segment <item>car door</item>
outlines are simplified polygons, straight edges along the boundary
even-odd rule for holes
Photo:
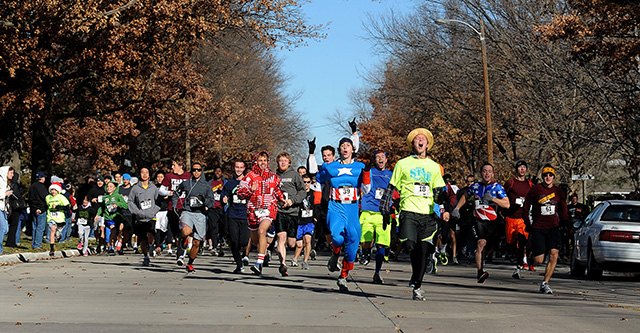
[[[588,242],[589,236],[592,232],[592,227],[593,223],[600,215],[607,203],[600,203],[587,217],[576,232],[575,237],[575,245],[576,249],[577,259],[581,261],[586,261],[587,257]]]

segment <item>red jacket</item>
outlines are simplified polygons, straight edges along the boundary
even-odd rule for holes
[[[247,200],[247,209],[248,221],[250,225],[254,225],[260,222],[261,219],[267,217],[273,220],[276,218],[278,207],[278,201],[284,201],[284,196],[280,188],[280,178],[273,172],[268,169],[262,170],[257,164],[257,158],[262,151],[254,155],[252,170],[241,180],[237,194],[241,198]],[[259,218],[255,212],[260,209],[264,209],[268,210],[268,215]],[[252,189],[254,184],[258,184],[257,190],[253,191]]]

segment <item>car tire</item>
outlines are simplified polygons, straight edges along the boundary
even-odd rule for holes
[[[576,248],[574,247],[571,258],[570,267],[570,272],[571,276],[578,277],[584,277],[585,275],[585,271],[586,267],[580,263],[577,259],[576,252]]]
[[[593,252],[590,246],[589,245],[588,252],[587,271],[587,275],[589,279],[598,279],[602,278],[603,270],[597,266],[597,263],[593,254]]]

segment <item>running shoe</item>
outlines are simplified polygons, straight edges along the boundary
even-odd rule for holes
[[[422,290],[418,288],[419,289],[413,289],[412,298],[417,301],[426,301],[426,299]]]
[[[262,275],[262,269],[263,265],[261,264],[257,264],[257,263],[252,266],[251,265],[251,269],[254,274],[259,276]]]
[[[456,259],[458,258],[454,256],[453,259],[453,261],[452,261],[454,265],[458,265],[459,263],[458,259]]]
[[[382,278],[380,277],[379,273],[375,273],[373,276],[373,282],[376,284],[383,284],[384,282]]]
[[[340,291],[348,291],[348,288],[346,278],[340,277],[337,281],[337,285]]]
[[[185,265],[185,256],[183,255],[179,257],[178,256],[176,264],[179,266],[181,266]]]
[[[415,283],[412,281],[410,281],[408,285],[409,287],[414,288],[415,288]]]
[[[310,259],[312,260],[316,260],[316,256],[317,254],[315,249],[312,249],[310,252]]]
[[[480,283],[484,283],[487,278],[488,278],[489,274],[488,272],[481,270],[478,271],[477,282]]]
[[[279,268],[279,271],[282,277],[286,277],[290,275],[288,273],[287,270],[287,266],[283,264],[281,264]]]
[[[334,253],[333,252],[327,264],[327,267],[330,272],[334,272],[340,269],[338,266],[338,254]]]
[[[447,252],[442,252],[438,255],[438,259],[439,259],[441,264],[446,266],[448,263],[448,257],[446,253]]]
[[[109,256],[115,256],[116,254],[115,249],[112,247],[110,247],[107,252]]]
[[[298,267],[299,265],[298,266],[298,261],[296,259],[292,259],[291,262],[290,266],[291,265],[293,267]]]
[[[309,266],[307,262],[303,262],[301,268],[304,270],[309,270]]]
[[[371,257],[371,255],[372,254],[368,253],[365,255],[364,256],[362,264],[366,266],[370,263]]]
[[[536,270],[533,265],[534,264],[530,264],[528,268],[529,270],[530,271],[535,272]]]
[[[218,255],[219,257],[223,257],[224,256],[224,252],[222,248],[220,247],[218,250]]]
[[[217,249],[216,248],[212,248],[210,251],[211,255],[215,257],[220,255],[219,254],[219,253]]]
[[[150,258],[147,256],[146,255],[143,259],[142,265],[145,266],[149,266],[150,264]]]
[[[51,250],[49,253],[49,256],[53,257],[55,255],[55,251]]]
[[[249,263],[249,258],[247,256],[243,256],[245,257],[242,260],[242,262],[244,266],[248,266],[250,262]]]
[[[553,292],[551,288],[549,286],[548,282],[544,282],[544,280],[540,285],[540,287],[539,292],[543,294],[553,294]]]
[[[520,269],[518,268],[516,268],[512,274],[512,278],[516,279],[520,279],[521,278],[520,273]]]
[[[264,259],[263,266],[265,267],[269,267],[270,259],[271,261],[271,252],[270,250],[266,250],[266,253]]]
[[[244,273],[245,270],[244,265],[242,266],[234,268],[236,269],[232,272],[235,274],[239,274]]]
[[[120,251],[122,248],[122,243],[119,241],[117,241],[115,247],[116,251]]]
[[[185,269],[188,275],[189,274],[195,273],[195,269],[194,269],[193,265],[187,265],[186,264]]]
[[[81,250],[83,247],[83,242],[79,242],[78,246],[77,247],[78,250]]]
[[[437,274],[438,269],[437,268],[437,260],[435,259],[428,259],[428,269],[427,274]]]
[[[118,253],[118,255],[124,255],[124,249],[121,248],[121,249],[117,251]]]
[[[168,249],[166,253],[167,253],[168,256],[172,256],[173,255],[173,251],[170,247],[170,249]]]
[[[213,246],[210,244],[208,244],[207,247],[207,251],[212,251],[213,250]]]
[[[83,250],[83,256],[88,256],[89,254],[89,250],[85,250],[84,252]]]

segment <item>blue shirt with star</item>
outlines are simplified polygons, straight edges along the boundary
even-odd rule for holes
[[[318,183],[322,184],[330,179],[331,188],[338,188],[341,186],[351,186],[357,189],[361,186],[361,174],[366,166],[361,162],[356,161],[349,164],[343,164],[339,161],[335,161],[331,163],[324,163],[316,176]]]

